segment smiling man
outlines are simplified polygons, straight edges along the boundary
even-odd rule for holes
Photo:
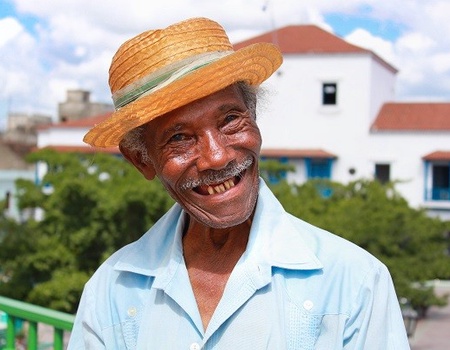
[[[341,238],[306,223],[286,213],[258,174],[261,137],[256,121],[257,88],[282,64],[281,54],[273,44],[261,43],[234,52],[222,27],[215,22],[204,18],[193,18],[163,29],[145,32],[123,44],[114,57],[110,71],[110,84],[116,111],[110,119],[94,127],[85,137],[86,142],[97,147],[119,146],[122,153],[149,181],[157,176],[177,203],[142,238],[118,251],[103,264],[85,286],[68,349],[392,349],[409,349],[408,341],[391,278],[385,266],[368,253]]]

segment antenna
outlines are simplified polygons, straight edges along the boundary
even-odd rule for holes
[[[272,43],[276,45],[278,45],[278,36],[277,29],[275,26],[274,6],[274,5],[270,3],[270,0],[265,0],[263,5],[262,7],[262,11],[267,13],[269,15],[271,31],[272,33]]]

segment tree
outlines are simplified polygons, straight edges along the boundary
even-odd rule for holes
[[[23,211],[32,211],[39,207],[45,214],[41,221],[30,220],[10,226],[5,230],[4,237],[0,244],[0,249],[9,253],[0,257],[5,283],[0,283],[0,294],[69,312],[74,312],[84,284],[97,267],[112,253],[121,247],[137,239],[155,223],[168,209],[174,203],[158,180],[148,182],[129,164],[123,158],[102,154],[88,155],[60,153],[44,150],[29,155],[28,161],[46,163],[48,170],[41,184],[37,185],[32,182],[23,180],[17,181],[19,208]]]

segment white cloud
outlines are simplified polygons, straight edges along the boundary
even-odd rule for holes
[[[22,26],[18,21],[13,18],[9,17],[2,19],[0,19],[0,47],[4,46],[5,44],[16,37],[23,31],[23,27]]]
[[[345,40],[353,44],[370,50],[376,54],[387,62],[395,66],[397,64],[396,59],[394,52],[392,43],[379,37],[373,35],[367,31],[363,29],[357,29],[344,38]]]
[[[426,52],[434,47],[436,47],[436,43],[433,39],[429,37],[424,34],[417,32],[411,32],[413,33],[408,33],[400,38],[397,42],[396,45],[399,51],[404,52],[407,54],[419,54],[422,52]]]

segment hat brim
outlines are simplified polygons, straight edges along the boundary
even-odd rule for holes
[[[243,48],[221,59],[200,68],[178,80],[115,111],[110,118],[94,126],[84,137],[83,141],[95,147],[107,147],[118,146],[120,141],[127,132],[171,111],[223,89],[228,86],[239,81],[244,81],[256,87],[273,74],[282,62],[282,55],[275,45],[268,43],[258,43]]]

